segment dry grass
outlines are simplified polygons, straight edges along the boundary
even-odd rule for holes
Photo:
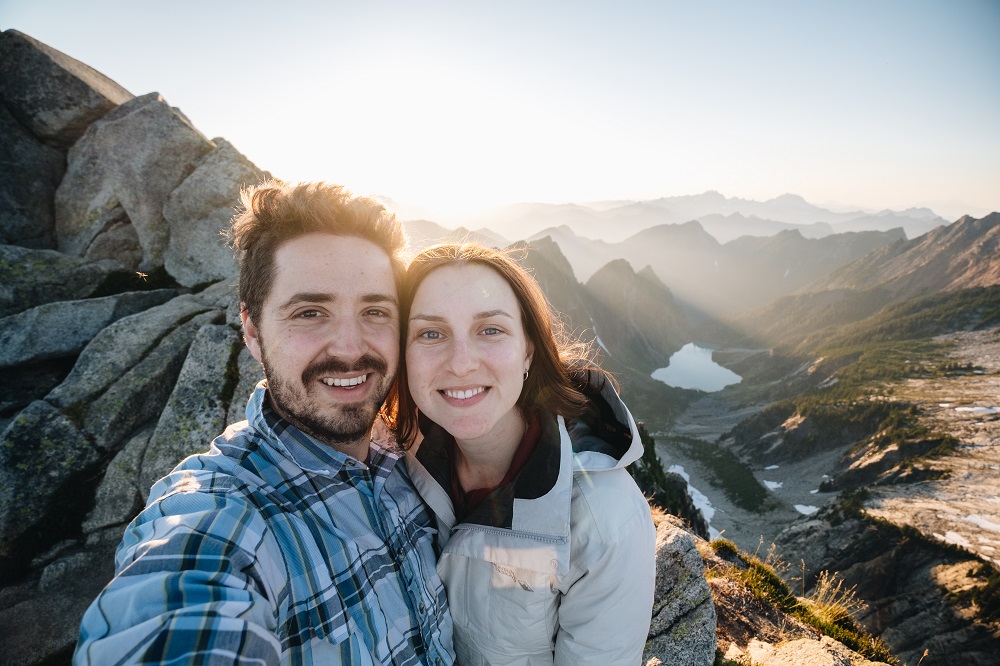
[[[851,620],[859,613],[867,609],[867,604],[857,597],[856,590],[856,585],[847,587],[845,581],[836,573],[821,571],[811,593],[807,596],[800,598],[800,602],[804,605],[815,615],[822,620],[832,624],[843,625]]]

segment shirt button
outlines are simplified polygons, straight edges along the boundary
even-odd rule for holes
[[[353,467],[355,463],[354,462],[353,460],[349,459],[347,459],[345,463],[345,465],[349,467]]]
[[[418,606],[418,608],[419,612],[423,613],[426,611],[426,607],[424,603],[420,602]]]

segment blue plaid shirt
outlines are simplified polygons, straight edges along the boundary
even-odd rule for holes
[[[189,457],[152,488],[146,509],[128,526],[116,556],[116,575],[84,615],[74,663],[103,666],[115,664],[453,664],[452,625],[442,584],[436,573],[431,521],[399,460],[400,454],[373,441],[368,464],[361,463],[306,435],[277,416],[269,405],[263,384],[256,389],[247,405],[248,422],[237,423],[214,441],[209,452]]]

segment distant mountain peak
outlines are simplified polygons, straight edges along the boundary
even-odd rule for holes
[[[794,203],[804,205],[812,205],[800,195],[791,193],[784,193],[764,203],[778,202],[787,203]]]

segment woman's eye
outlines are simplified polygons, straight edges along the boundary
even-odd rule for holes
[[[440,339],[441,335],[439,331],[425,331],[419,334],[418,337],[427,340],[436,340]]]
[[[482,333],[489,336],[501,334],[503,331],[499,327],[487,327],[483,329]]]

